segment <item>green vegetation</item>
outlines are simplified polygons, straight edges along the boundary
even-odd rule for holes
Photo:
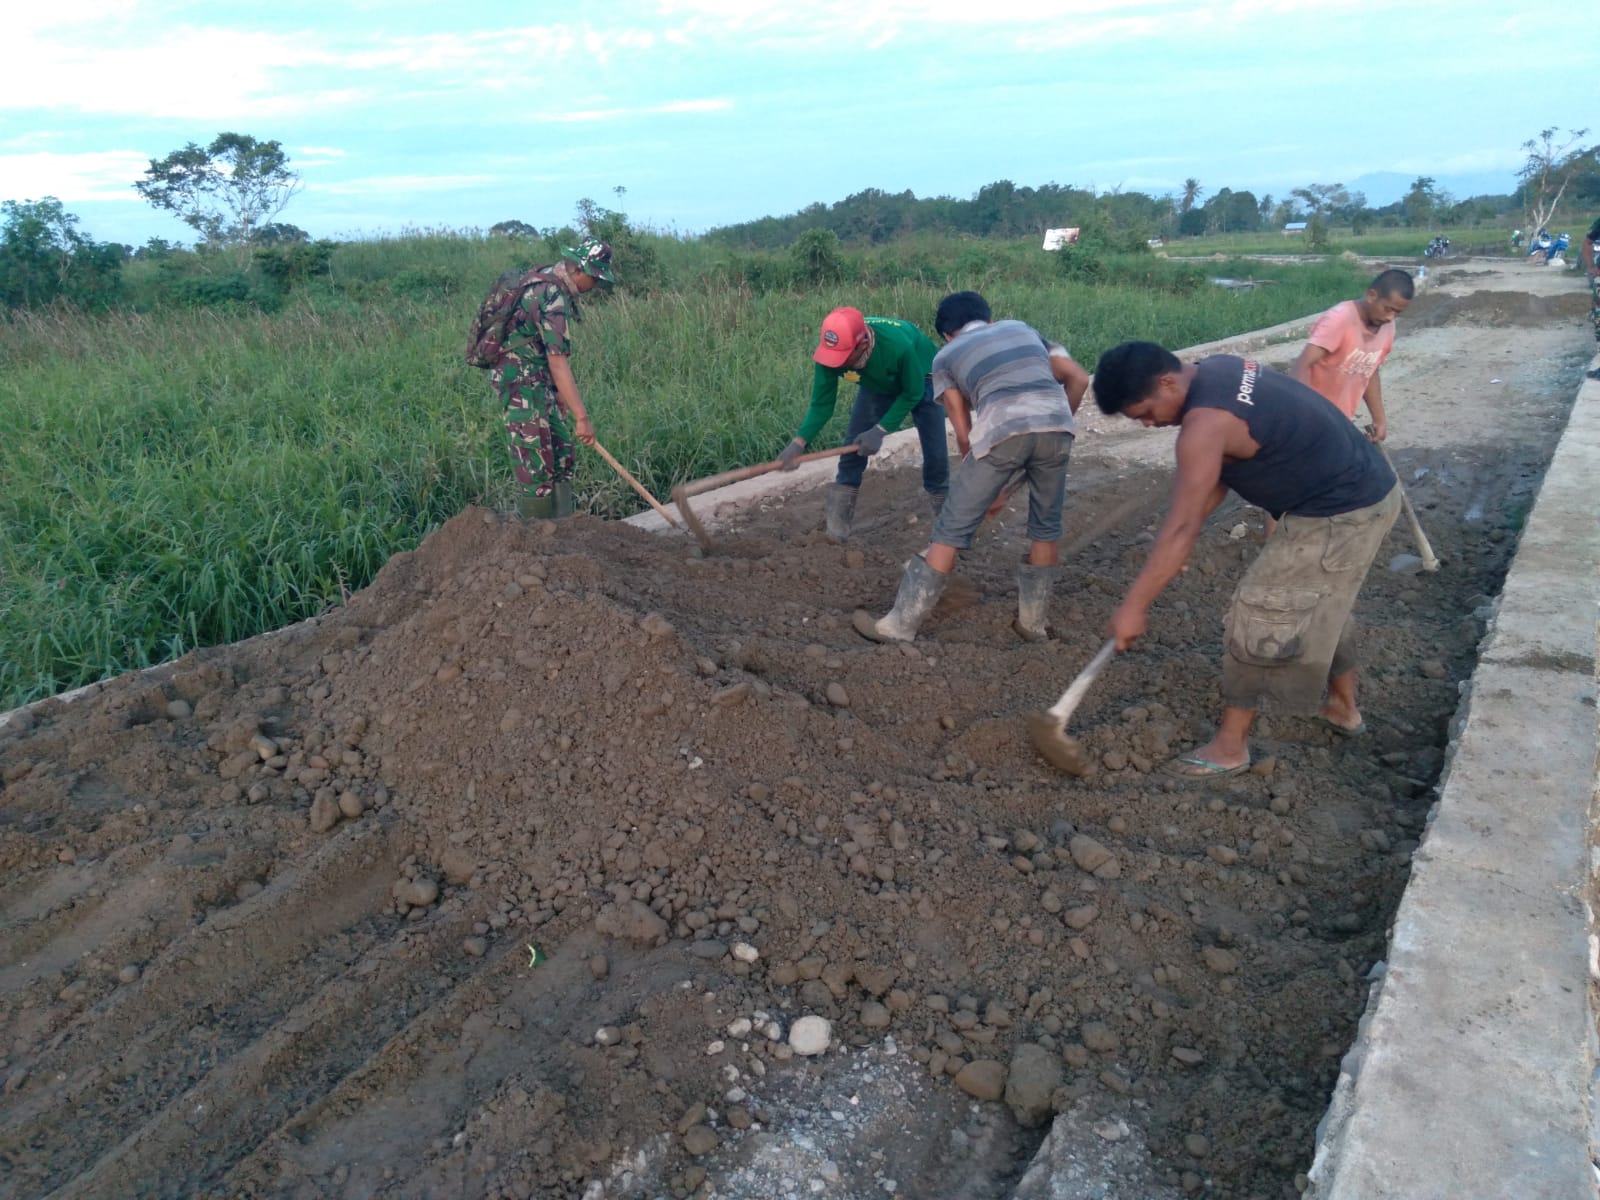
[[[1337,254],[1347,251],[1362,256],[1422,259],[1424,249],[1435,234],[1443,234],[1451,239],[1453,253],[1509,254],[1511,225],[1493,225],[1464,229],[1429,227],[1418,229],[1381,229],[1355,234],[1349,225],[1329,225],[1325,253]],[[1307,236],[1272,232],[1220,234],[1178,239],[1167,244],[1162,251],[1174,257],[1278,255],[1303,255],[1312,253]]]
[[[471,502],[508,507],[511,477],[486,376],[462,364],[464,332],[484,288],[504,268],[550,257],[544,241],[427,234],[332,247],[297,278],[285,268],[270,312],[238,299],[97,314],[61,309],[13,312],[0,326],[0,567],[0,707],[216,643],[230,641],[316,613],[367,582],[386,559]],[[1365,274],[1337,258],[1312,266],[1168,262],[1148,254],[1046,255],[1032,243],[923,238],[856,250],[816,237],[787,252],[738,254],[710,243],[641,236],[631,252],[649,260],[656,284],[588,303],[577,337],[576,372],[603,442],[660,495],[678,481],[774,455],[798,423],[807,394],[818,317],[839,302],[929,323],[938,297],[957,286],[985,289],[998,311],[1037,323],[1088,362],[1121,338],[1145,335],[1179,347],[1311,312],[1359,289]],[[595,456],[581,450],[577,488],[590,511],[618,517],[640,506]],[[130,262],[124,283],[135,302],[160,288],[166,259]],[[1273,287],[1228,292],[1206,282],[1209,275],[1279,279]],[[842,435],[842,411],[827,433]]]

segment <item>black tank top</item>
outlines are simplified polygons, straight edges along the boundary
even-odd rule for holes
[[[1224,462],[1220,481],[1250,503],[1278,518],[1285,514],[1325,518],[1367,507],[1384,499],[1397,480],[1375,445],[1327,399],[1286,375],[1237,356],[1217,355],[1199,361],[1183,410],[1217,408],[1246,421],[1251,438],[1261,447],[1251,459]]]

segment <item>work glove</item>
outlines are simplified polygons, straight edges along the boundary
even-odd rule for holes
[[[799,437],[795,437],[788,443],[779,456],[782,471],[792,471],[798,469],[800,456],[804,453],[807,443]]]
[[[855,439],[859,454],[870,457],[881,450],[887,432],[879,423],[859,434]]]

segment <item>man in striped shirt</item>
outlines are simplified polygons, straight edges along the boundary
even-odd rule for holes
[[[1013,628],[1028,642],[1047,637],[1047,608],[1057,561],[1068,459],[1073,439],[1074,417],[1089,384],[1088,374],[1060,347],[1020,320],[991,321],[990,305],[976,292],[960,292],[947,296],[938,306],[935,327],[945,343],[932,362],[932,391],[949,416],[963,461],[933,529],[930,547],[907,565],[893,610],[880,620],[859,610],[852,621],[860,634],[874,641],[910,641],[937,601],[960,550],[969,547],[979,526],[1008,485],[1026,480],[1029,488],[1029,553],[1018,571],[1019,613]]]

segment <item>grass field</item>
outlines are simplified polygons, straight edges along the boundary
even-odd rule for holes
[[[486,377],[461,361],[466,327],[488,281],[518,260],[507,243],[435,234],[339,247],[328,278],[290,296],[278,311],[195,308],[99,315],[19,314],[0,331],[0,671],[0,708],[216,643],[231,641],[314,614],[365,584],[385,561],[471,502],[508,507],[511,478]],[[787,266],[662,239],[654,267],[658,288],[644,296],[625,289],[589,307],[576,335],[575,371],[602,442],[659,495],[681,480],[774,456],[799,422],[810,386],[810,352],[821,315],[838,303],[930,324],[937,299],[951,288],[982,287],[998,313],[1034,322],[1089,364],[1111,343],[1137,336],[1181,346],[1303,315],[1358,292],[1365,273],[1338,258],[1310,266],[1217,263],[1200,270],[1143,256],[1103,263],[1100,283],[1065,278],[1058,259],[1029,245],[926,240],[842,257],[843,280],[802,290],[759,285]],[[577,488],[587,509],[611,517],[636,511],[641,504],[594,456],[581,450]],[[1204,274],[1277,278],[1275,286],[1237,292],[1211,287]],[[833,445],[843,430],[843,412],[826,432]]]
[[[1441,234],[1450,238],[1454,253],[1508,253],[1512,225],[1469,228],[1407,229],[1375,229],[1356,235],[1347,227],[1333,226],[1329,231],[1328,253],[1348,251],[1364,256],[1422,259],[1424,250],[1434,236]],[[1306,235],[1285,236],[1280,230],[1253,233],[1221,234],[1170,240],[1163,249],[1171,257],[1226,255],[1288,255],[1309,253]]]

